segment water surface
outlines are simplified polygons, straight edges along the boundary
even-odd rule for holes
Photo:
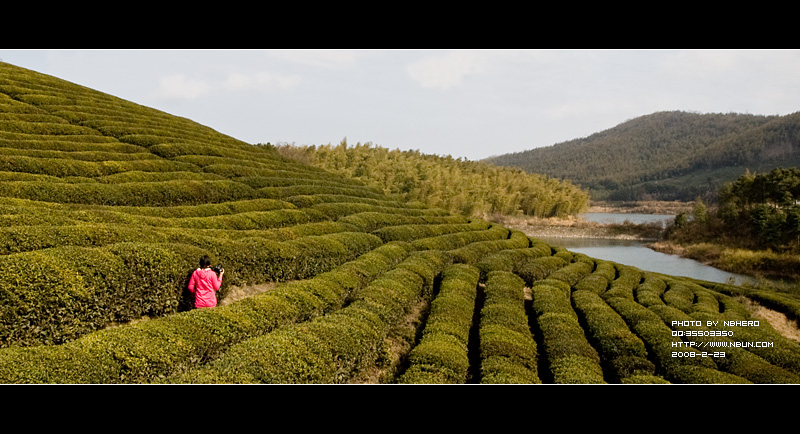
[[[657,252],[645,246],[645,242],[626,240],[575,238],[547,237],[535,237],[553,246],[562,246],[575,253],[582,253],[593,258],[607,260],[626,265],[634,266],[643,270],[678,276],[683,276],[703,280],[721,283],[733,283],[738,284],[755,282],[754,278],[745,275],[728,272],[706,265],[694,260],[674,255]]]

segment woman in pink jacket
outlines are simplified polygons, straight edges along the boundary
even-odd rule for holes
[[[219,277],[216,273],[210,266],[211,262],[209,256],[203,256],[200,261],[200,267],[194,271],[188,285],[188,290],[195,294],[195,299],[194,308],[215,307],[217,303],[216,292],[221,286],[224,269],[220,271]]]

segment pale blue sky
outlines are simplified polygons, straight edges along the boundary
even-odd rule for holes
[[[479,159],[503,153],[515,152],[588,136],[638,116],[664,110],[680,110],[707,113],[733,112],[768,115],[784,115],[800,111],[800,50],[304,50],[26,50],[0,49],[0,60],[57,77],[198,122],[249,143],[285,142],[303,145],[337,143],[346,137],[349,144],[369,142],[388,148],[417,149],[425,153]]]

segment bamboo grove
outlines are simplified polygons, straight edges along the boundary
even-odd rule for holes
[[[537,217],[563,217],[583,212],[588,206],[588,192],[580,189],[569,182],[536,174],[530,174],[516,168],[508,168],[446,156],[429,155],[414,151],[391,150],[367,143],[350,146],[344,140],[337,145],[306,146],[280,145],[275,148],[284,155],[330,171],[354,178],[381,189],[388,195],[404,201],[416,201],[463,215],[475,217],[485,217],[493,214],[518,215]]]

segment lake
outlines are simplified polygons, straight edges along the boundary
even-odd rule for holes
[[[754,278],[745,275],[728,272],[706,265],[694,260],[673,255],[657,252],[645,246],[645,242],[628,240],[583,238],[541,237],[536,237],[549,244],[564,247],[573,252],[585,254],[593,258],[607,260],[622,264],[633,266],[644,270],[679,276],[684,276],[713,282],[726,283],[733,282],[737,284],[755,282]],[[594,213],[587,213],[580,216],[587,220],[602,223],[621,223],[627,220],[633,223],[661,222],[665,225],[674,219],[674,215]]]

